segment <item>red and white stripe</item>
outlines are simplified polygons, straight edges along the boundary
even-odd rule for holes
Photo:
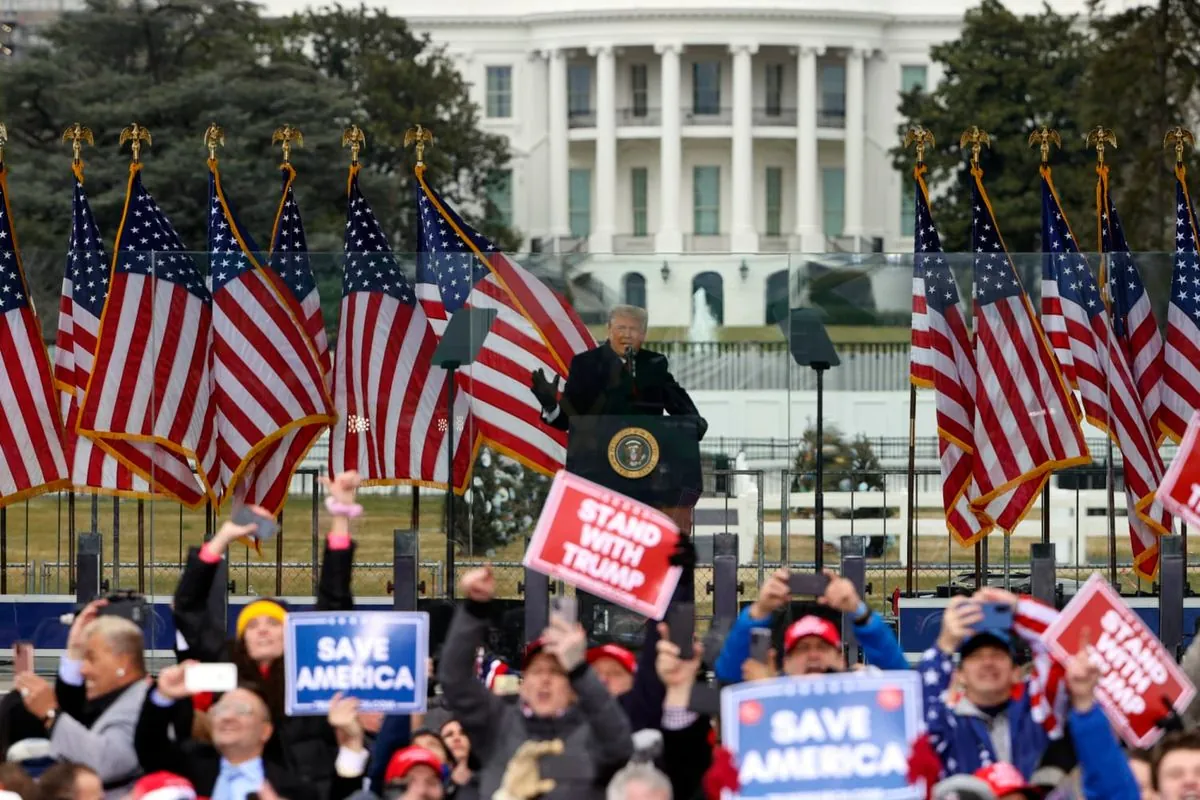
[[[913,385],[924,388],[932,388],[934,381],[930,335],[925,294],[925,282],[915,269],[912,284],[912,323],[910,353],[910,381]]]
[[[334,401],[339,415],[331,433],[330,472],[357,470],[366,484],[447,485],[447,468],[446,371],[431,365],[437,339],[420,305],[409,305],[386,293],[361,291],[343,296],[334,371]],[[471,433],[470,397],[460,391],[455,398],[455,475],[467,476],[472,454],[470,448],[457,446]]]
[[[1031,673],[1026,683],[1030,701],[1032,718],[1053,738],[1061,738],[1068,712],[1069,693],[1066,686],[1064,668],[1053,659],[1041,638],[1046,629],[1058,618],[1059,611],[1030,597],[1021,597],[1016,605],[1012,630],[1029,645],[1033,655]]]
[[[307,332],[292,313],[281,291],[247,246],[222,193],[219,176],[213,164],[214,195],[212,212],[215,225],[228,225],[211,237],[213,294],[213,381],[220,470],[217,488],[222,502],[231,495],[277,514],[285,503],[292,476],[307,450],[333,420],[332,403],[326,391],[324,374]],[[242,257],[252,266],[224,284],[220,282],[220,270],[234,268]],[[280,445],[264,460],[257,456],[290,434],[290,440]],[[240,487],[244,475],[251,479]]]

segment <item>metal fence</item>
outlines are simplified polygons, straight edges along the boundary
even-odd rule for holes
[[[815,390],[815,373],[810,369],[798,367],[792,359],[785,341],[712,342],[653,342],[646,346],[667,356],[674,376],[690,390],[777,390],[806,391]],[[832,370],[824,377],[827,391],[895,391],[908,389],[909,347],[907,342],[838,343],[837,349],[841,362],[836,370]]]

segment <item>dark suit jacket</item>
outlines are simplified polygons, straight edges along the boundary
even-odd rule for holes
[[[198,797],[211,797],[219,776],[221,756],[211,745],[190,739],[192,712],[190,701],[182,701],[169,708],[157,707],[148,693],[137,725],[134,742],[139,761],[147,774],[162,770],[180,775],[192,782]],[[317,786],[299,776],[285,766],[263,756],[264,777],[278,795],[285,800],[324,800]],[[335,774],[328,796],[329,800],[341,800],[361,788],[362,781],[339,778]],[[175,739],[170,735],[173,728]]]
[[[576,355],[572,360],[560,404],[560,414],[549,424],[561,430],[568,430],[570,417],[581,415],[639,415],[660,416],[666,413],[675,416],[689,416],[695,418],[700,438],[708,426],[684,388],[679,385],[669,371],[666,355],[645,349],[639,350],[634,359],[633,376],[622,358],[605,342],[598,347]]]

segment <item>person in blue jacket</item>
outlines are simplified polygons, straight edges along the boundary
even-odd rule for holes
[[[878,614],[872,611],[860,597],[852,582],[826,570],[830,582],[818,603],[831,609],[851,616],[856,637],[869,665],[884,670],[902,670],[910,668],[897,640]],[[787,604],[790,598],[788,569],[779,569],[765,582],[756,601],[742,611],[729,632],[714,667],[716,676],[723,685],[743,681],[743,666],[751,657],[751,630],[771,627],[775,613]],[[838,627],[823,617],[808,614],[792,623],[784,634],[783,674],[798,676],[845,671],[847,666]]]
[[[1068,716],[1067,729],[1072,740],[1082,774],[1082,796],[1087,800],[1140,800],[1141,790],[1107,717],[1096,700],[1096,689],[1101,676],[1100,670],[1088,657],[1090,646],[1081,649],[1066,666],[1066,681],[1071,707]]]

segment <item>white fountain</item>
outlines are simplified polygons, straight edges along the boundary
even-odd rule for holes
[[[688,332],[688,342],[710,342],[717,341],[717,332],[718,322],[714,316],[707,300],[707,293],[703,287],[697,287],[693,295],[692,319]]]

